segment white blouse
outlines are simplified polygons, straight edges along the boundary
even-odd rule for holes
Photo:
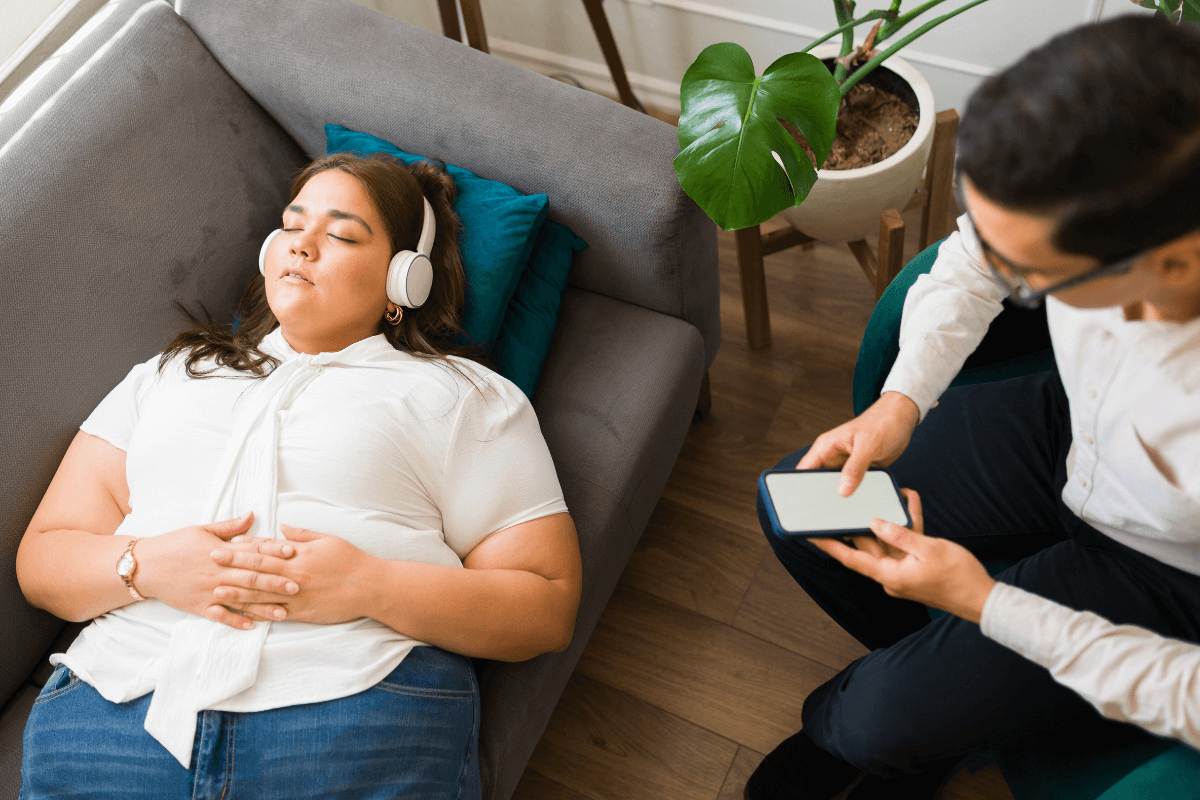
[[[533,409],[523,393],[507,380],[466,360],[429,361],[396,350],[379,334],[340,351],[313,356],[294,352],[277,328],[260,347],[283,362],[264,380],[219,367],[212,379],[188,378],[180,355],[159,374],[157,356],[135,367],[80,427],[125,451],[131,511],[115,534],[147,537],[255,511],[251,535],[281,538],[279,523],[339,536],[376,557],[461,567],[463,558],[492,532],[568,510]],[[205,709],[248,712],[346,697],[371,687],[394,669],[417,642],[368,617],[332,626],[288,621],[256,624],[252,631],[239,631],[146,599],[99,616],[53,664],[65,664],[111,702],[125,702],[154,691],[145,726],[185,767],[189,765],[197,713]]]

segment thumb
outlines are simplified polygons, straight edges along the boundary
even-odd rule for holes
[[[221,538],[230,538],[245,532],[251,527],[255,514],[251,511],[239,517],[218,521],[205,525],[203,529]]]
[[[306,529],[298,528],[282,523],[280,527],[283,534],[288,540],[302,542],[313,541],[322,537],[322,534]]]

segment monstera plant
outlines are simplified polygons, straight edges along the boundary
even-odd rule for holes
[[[726,42],[705,47],[684,75],[680,92],[682,108],[678,134],[681,151],[673,163],[681,188],[725,231],[758,225],[787,208],[800,205],[810,192],[834,142],[839,105],[848,92],[889,57],[931,29],[986,0],[971,0],[950,11],[930,18],[901,37],[900,32],[946,0],[927,0],[906,12],[901,10],[902,0],[891,0],[888,7],[868,11],[857,17],[855,0],[833,0],[838,27],[799,52],[783,55],[757,76],[750,55],[739,45]],[[1200,0],[1133,0],[1137,5],[1157,9],[1174,20],[1200,21]],[[808,51],[840,34],[842,43],[832,71]],[[859,48],[854,46],[854,29],[869,22],[875,23]],[[813,152],[811,160],[784,123],[800,134]]]

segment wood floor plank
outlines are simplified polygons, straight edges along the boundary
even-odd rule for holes
[[[737,752],[737,744],[601,682],[586,677],[577,671],[571,678],[526,769],[592,800],[661,800],[666,797],[681,800],[712,800],[717,794]]]
[[[739,747],[735,758],[718,795],[716,800],[743,800],[743,792],[746,782],[762,760],[764,755],[745,747]]]
[[[943,790],[941,800],[1015,800],[997,765],[993,762],[973,776],[965,769],[956,774]]]
[[[665,498],[660,500],[622,576],[626,584],[705,615],[720,622],[731,623],[767,548],[766,541],[758,528],[747,530],[684,507]]]
[[[587,796],[568,788],[557,782],[545,777],[531,769],[527,768],[524,772],[510,800],[588,800]]]
[[[621,690],[721,736],[760,752],[768,752],[799,728],[802,702],[812,690],[835,674],[834,669],[626,585],[618,585],[575,671]]]
[[[734,627],[783,647],[834,669],[840,669],[869,651],[847,633],[812,600],[787,572],[770,549],[763,554],[753,579],[732,623]]]

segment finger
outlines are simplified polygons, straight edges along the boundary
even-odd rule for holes
[[[884,544],[874,537],[868,536],[856,536],[851,538],[855,548],[860,551],[879,557],[884,557],[887,555]]]
[[[872,531],[884,542],[908,554],[919,555],[925,551],[922,546],[925,542],[923,535],[915,533],[908,529],[880,519],[872,521]]]
[[[796,469],[809,469],[841,466],[846,457],[846,451],[837,438],[828,433],[817,438],[811,447],[797,464]]]
[[[204,611],[204,616],[211,620],[239,630],[248,630],[253,627],[253,623],[250,619],[223,606],[219,605],[213,605],[208,607]]]
[[[902,494],[907,502],[909,513],[912,519],[912,530],[923,535],[924,531],[923,508],[919,494],[915,490],[907,489],[901,489]]]
[[[252,511],[239,517],[215,522],[202,526],[203,529],[222,538],[229,538],[245,532],[252,525],[254,516]]]
[[[299,590],[298,585],[293,581],[285,577],[251,570],[231,568],[223,572],[220,578],[222,585],[263,591],[279,595],[295,595]]]
[[[302,542],[311,541],[321,538],[324,535],[307,529],[298,528],[285,524],[281,524],[281,530],[288,540]]]
[[[214,599],[222,606],[249,615],[253,615],[263,619],[284,619],[286,615],[286,606],[281,604],[279,595],[260,591],[228,586],[219,586],[213,592]]]
[[[851,548],[841,542],[830,539],[813,539],[814,543],[821,549],[847,567],[874,580],[879,580],[881,559],[864,552]]]
[[[226,567],[276,575],[284,574],[290,564],[287,560],[273,556],[262,554],[256,551],[249,551],[232,546],[216,548],[210,552],[210,556],[214,562]]]
[[[241,550],[256,552],[278,558],[289,558],[297,554],[294,546],[286,540],[261,537],[248,536],[243,534],[229,540],[230,545],[239,545]]]
[[[839,494],[844,497],[849,497],[858,487],[871,463],[871,454],[865,446],[856,446],[851,451],[842,469],[842,477],[838,487]]]

